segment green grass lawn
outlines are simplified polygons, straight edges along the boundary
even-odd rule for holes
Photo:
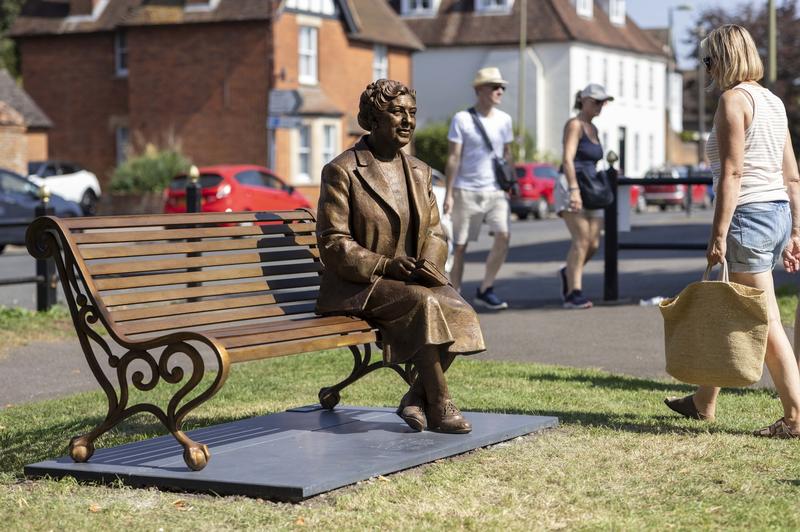
[[[528,364],[459,360],[449,374],[452,394],[463,410],[559,416],[560,428],[335,491],[295,505],[238,497],[220,497],[79,484],[73,481],[27,481],[22,478],[23,464],[63,455],[69,436],[85,431],[100,420],[104,401],[101,393],[86,393],[63,399],[12,407],[0,412],[0,517],[6,530],[110,530],[339,529],[582,529],[700,528],[797,529],[800,525],[800,467],[798,442],[757,439],[748,432],[780,417],[780,404],[771,392],[762,390],[729,390],[721,397],[716,424],[702,424],[673,416],[662,404],[663,396],[687,393],[692,388],[675,383],[621,377],[597,371]],[[349,370],[349,355],[340,352],[307,355],[236,365],[223,391],[190,417],[190,428],[273,412],[316,401],[318,387],[334,382]],[[343,404],[395,406],[404,390],[394,372],[380,370],[344,392]],[[99,440],[99,448],[164,433],[152,417],[141,415]]]

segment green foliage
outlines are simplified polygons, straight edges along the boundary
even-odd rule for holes
[[[111,181],[111,191],[121,193],[142,193],[163,191],[167,187],[174,176],[187,171],[191,163],[189,159],[182,154],[178,146],[159,148],[152,144],[147,144],[143,153],[132,157],[116,168]]]
[[[789,284],[787,285],[782,285],[776,289],[776,296],[781,316],[781,320],[785,325],[792,326],[794,325],[795,313],[798,303],[798,290],[796,286]]]
[[[441,172],[445,171],[448,149],[448,143],[447,136],[449,128],[449,122],[438,122],[430,123],[415,133],[415,156],[433,168]]]
[[[20,11],[21,7],[25,0],[2,0],[0,3],[0,66],[6,68],[12,76],[17,76],[19,59],[18,52],[14,41],[7,37],[8,32]]]

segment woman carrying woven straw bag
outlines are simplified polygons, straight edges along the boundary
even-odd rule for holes
[[[772,270],[782,257],[786,271],[795,272],[800,268],[800,176],[788,131],[786,112],[780,99],[757,82],[763,77],[763,66],[753,39],[745,28],[735,25],[724,25],[712,31],[701,44],[701,58],[714,84],[722,90],[706,152],[712,168],[716,201],[713,225],[706,256],[710,266],[727,260],[732,282],[763,289],[767,297],[769,325],[765,361],[782,403],[784,416],[771,425],[754,432],[757,436],[784,438],[800,438],[800,372],[790,344],[782,326],[773,285]],[[703,420],[714,420],[719,387],[700,386],[692,396],[665,399],[668,407],[686,417]]]

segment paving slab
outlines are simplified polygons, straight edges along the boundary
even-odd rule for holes
[[[182,449],[170,435],[110,448],[99,448],[88,463],[77,464],[66,456],[25,466],[25,475],[31,478],[71,476],[79,480],[112,483],[118,480],[133,486],[242,495],[288,501],[296,501],[380,475],[385,475],[559,425],[556,417],[465,412],[465,416],[473,423],[473,432],[465,435],[414,432],[388,408],[356,407],[338,407],[332,412],[313,405],[278,413],[207,427],[188,432],[191,438],[209,445],[212,457],[204,470],[195,472],[189,470],[182,459]]]

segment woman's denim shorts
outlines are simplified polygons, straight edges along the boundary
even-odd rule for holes
[[[791,215],[788,201],[772,201],[751,203],[738,206],[734,212],[727,238],[727,247],[726,258],[730,271],[742,273],[758,273],[772,270],[782,257],[782,251],[788,243],[791,231]]]

